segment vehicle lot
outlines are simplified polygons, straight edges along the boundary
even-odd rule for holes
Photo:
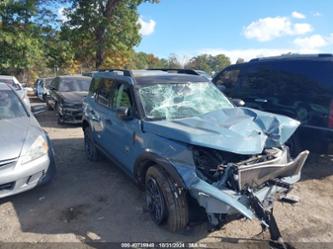
[[[213,233],[207,234],[207,223],[191,226],[187,232],[183,234],[171,233],[155,225],[143,208],[144,204],[143,194],[127,176],[119,169],[107,161],[95,163],[89,162],[85,156],[83,146],[83,132],[79,126],[61,126],[57,124],[57,118],[53,112],[49,111],[39,115],[38,119],[43,127],[49,134],[54,146],[58,171],[57,176],[51,184],[19,195],[4,199],[0,201],[0,241],[25,241],[29,242],[42,241],[58,242],[95,241],[119,242],[124,241],[192,241],[214,242],[225,241],[232,243],[242,240],[247,241],[261,231],[259,221],[235,221],[228,224],[222,229]],[[297,183],[292,193],[300,197],[300,202],[294,205],[276,202],[275,207],[275,214],[285,241],[315,242],[333,242],[333,219],[332,215],[333,197],[333,155],[315,156],[304,168],[302,181]],[[259,239],[268,239],[269,235],[267,231]]]

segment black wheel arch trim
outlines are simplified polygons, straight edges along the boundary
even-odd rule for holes
[[[137,158],[134,165],[133,172],[134,177],[138,184],[142,186],[144,185],[144,181],[145,173],[149,167],[153,165],[157,165],[167,172],[173,179],[177,185],[177,186],[181,188],[186,189],[186,185],[184,181],[178,172],[175,168],[175,167],[170,161],[163,157],[153,152],[147,151]]]

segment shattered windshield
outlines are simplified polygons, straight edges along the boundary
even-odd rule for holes
[[[157,84],[141,87],[138,91],[146,116],[151,119],[165,119],[170,120],[189,117],[197,116],[221,109],[234,107],[229,101],[213,84],[206,82],[203,83],[193,83]]]

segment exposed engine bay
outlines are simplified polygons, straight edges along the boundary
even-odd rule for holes
[[[289,156],[288,146],[283,146],[279,148],[275,147],[267,149],[264,149],[263,153],[258,155],[242,155],[221,151],[199,147],[193,148],[193,155],[199,177],[211,184],[219,188],[228,188],[238,192],[249,187],[253,189],[259,188],[271,180],[296,174],[300,171],[299,165],[294,164]]]

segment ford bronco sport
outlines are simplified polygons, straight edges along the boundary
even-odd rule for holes
[[[94,74],[88,96],[84,99],[83,113],[83,123],[85,150],[89,160],[95,161],[103,154],[118,165],[140,185],[144,186],[147,207],[155,223],[159,225],[164,224],[172,231],[178,231],[185,228],[189,221],[190,203],[194,200],[205,210],[211,228],[219,229],[229,217],[245,217],[249,219],[258,218],[261,222],[262,226],[269,229],[273,240],[277,240],[281,237],[272,212],[273,202],[276,196],[286,195],[291,188],[300,178],[301,170],[309,152],[305,150],[292,159],[287,148],[284,144],[299,126],[299,122],[293,119],[248,108],[235,107],[218,89],[215,85],[202,76],[176,73],[154,70],[109,70]]]

